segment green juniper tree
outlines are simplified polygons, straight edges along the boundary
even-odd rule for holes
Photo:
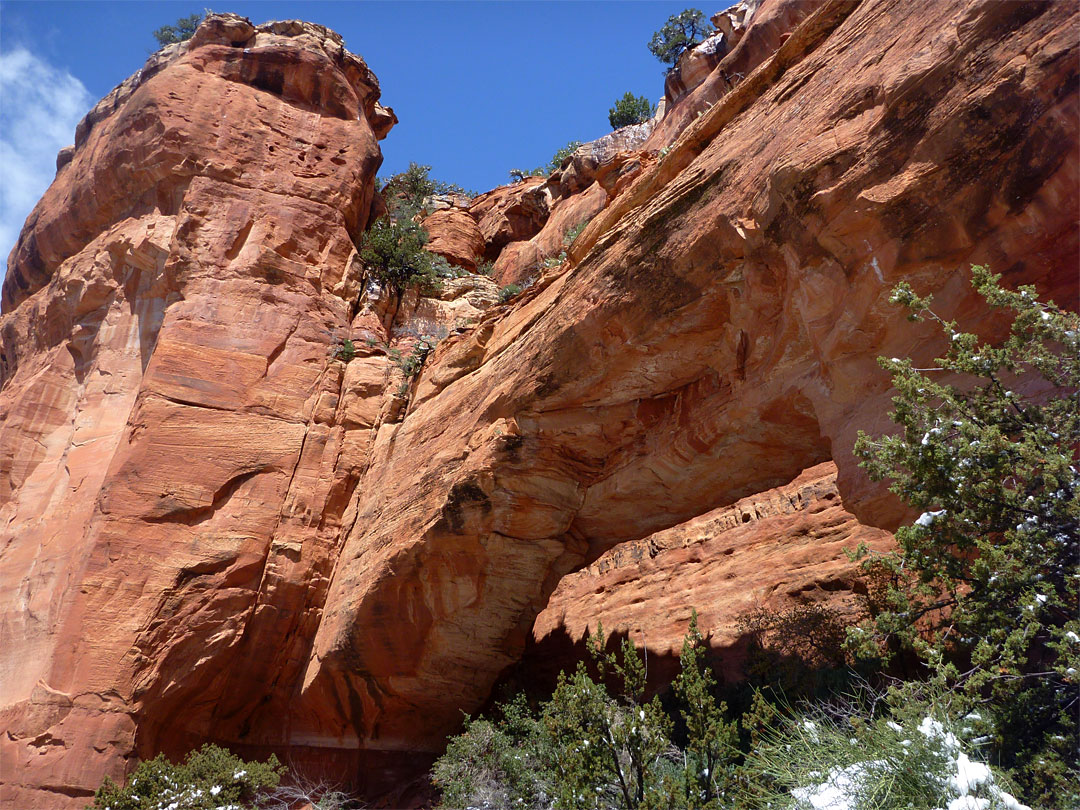
[[[429,237],[419,221],[424,214],[424,200],[434,194],[456,194],[467,196],[471,194],[459,186],[438,181],[429,176],[431,167],[411,162],[407,170],[393,176],[384,182],[381,193],[386,201],[388,213],[371,224],[360,240],[358,253],[373,279],[399,294],[411,285],[418,285],[423,293],[436,293],[441,286],[440,278],[451,276],[455,273],[445,259],[424,249]]]
[[[1034,288],[1004,289],[986,268],[973,267],[973,284],[991,306],[1014,314],[1010,335],[1001,346],[989,346],[933,312],[930,297],[920,298],[904,282],[894,290],[893,300],[910,308],[912,320],[929,320],[940,325],[948,348],[932,369],[918,369],[907,359],[880,359],[898,391],[892,418],[901,428],[899,434],[874,438],[860,433],[855,450],[873,479],[891,478],[893,492],[923,513],[913,524],[897,530],[898,552],[865,561],[886,586],[874,605],[875,620],[852,634],[852,646],[866,653],[889,642],[914,649],[991,720],[996,762],[1011,770],[1030,801],[1051,807],[1079,801],[1077,771],[1080,650],[1080,567],[1080,315],[1037,300]],[[953,374],[942,382],[937,372]]]
[[[602,626],[598,624],[596,633],[588,638],[587,645],[600,681],[593,681],[582,662],[572,677],[561,676],[552,698],[546,705],[542,717],[555,754],[554,771],[563,777],[554,784],[555,806],[565,808],[600,808],[615,807],[625,810],[665,807],[660,775],[667,764],[664,757],[670,748],[671,722],[656,696],[647,702],[645,661],[628,638],[624,640],[619,654],[605,652],[606,640]],[[603,683],[609,676],[621,683],[620,698],[611,697]]]
[[[649,120],[655,112],[654,108],[650,101],[644,96],[635,96],[628,90],[609,110],[609,123],[613,130],[623,127],[642,123]]]
[[[650,51],[662,62],[674,67],[683,52],[699,43],[714,32],[713,26],[699,9],[687,9],[677,15],[672,15],[661,29],[654,33],[648,45]]]
[[[382,184],[382,195],[395,218],[411,218],[421,213],[426,199],[436,194],[475,197],[475,193],[471,192],[456,184],[440,181],[430,176],[431,166],[410,162],[408,169],[391,177]]]
[[[199,24],[203,19],[205,15],[196,13],[185,17],[179,18],[174,25],[165,25],[152,32],[154,37],[158,43],[159,47],[163,47],[167,45],[184,41],[192,37]]]
[[[726,787],[731,766],[738,752],[738,723],[724,721],[729,711],[725,702],[717,702],[713,694],[717,684],[715,676],[705,663],[706,642],[698,628],[697,613],[694,609],[680,655],[680,673],[673,683],[673,689],[680,703],[680,711],[687,730],[687,743],[683,755],[681,779],[675,787],[679,806],[692,810],[718,810]]]
[[[550,757],[543,747],[546,739],[539,729],[539,723],[519,695],[515,701],[500,708],[503,716],[499,721],[466,717],[461,734],[450,739],[445,754],[434,764],[431,781],[442,790],[443,806],[455,808],[468,806],[533,808],[546,805],[549,788],[546,764]]]
[[[359,251],[360,258],[369,269],[372,278],[399,294],[412,284],[420,284],[426,289],[432,290],[438,286],[439,268],[445,263],[439,261],[439,257],[422,248],[428,240],[427,232],[417,223],[408,219],[395,219],[384,217],[376,221],[363,235]]]

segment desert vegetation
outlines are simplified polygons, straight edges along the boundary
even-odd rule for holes
[[[159,47],[163,47],[167,45],[184,41],[192,37],[199,24],[204,19],[204,14],[194,13],[188,16],[180,18],[172,25],[163,25],[151,33],[157,42]]]
[[[687,9],[676,15],[672,15],[661,29],[654,33],[648,44],[649,51],[658,59],[673,68],[682,54],[702,41],[714,31],[713,27],[700,9]]]
[[[645,96],[635,96],[628,90],[621,98],[617,99],[614,105],[609,111],[609,122],[613,130],[630,125],[639,124],[649,120],[655,112],[655,108]]]
[[[357,252],[373,280],[400,295],[408,286],[416,286],[425,294],[435,294],[441,286],[440,279],[457,275],[444,258],[423,249],[429,237],[420,222],[426,202],[435,194],[474,196],[459,186],[435,180],[428,175],[432,167],[411,163],[406,171],[393,176],[383,183],[381,192],[387,206],[387,213],[371,224],[361,237]]]

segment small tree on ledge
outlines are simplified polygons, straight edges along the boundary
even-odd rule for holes
[[[698,44],[715,30],[702,11],[695,9],[687,9],[677,15],[672,15],[661,29],[654,33],[648,45],[650,51],[662,62],[674,67],[682,53]]]
[[[649,120],[655,112],[653,106],[645,96],[635,96],[628,90],[615,104],[609,111],[609,122],[613,130],[623,127],[642,123]]]
[[[174,25],[166,25],[154,30],[153,35],[160,47],[184,41],[192,37],[199,24],[203,20],[204,15],[196,13],[185,17],[179,18]]]

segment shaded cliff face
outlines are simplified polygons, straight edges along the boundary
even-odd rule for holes
[[[616,546],[584,569],[563,578],[535,622],[527,650],[518,669],[521,676],[553,685],[560,670],[570,671],[586,653],[584,639],[602,623],[606,634],[627,635],[640,647],[675,666],[693,610],[698,612],[700,627],[708,627],[719,673],[729,683],[741,678],[740,618],[762,607],[779,612],[797,603],[816,602],[840,611],[850,608],[855,594],[861,591],[857,568],[843,552],[863,544],[881,552],[893,547],[890,532],[861,524],[843,506],[836,484],[836,465],[826,461],[802,472],[790,483],[755,494],[639,540]]]
[[[1065,305],[1076,306],[1077,233],[1077,19],[1074,5],[975,3],[830,2],[802,22],[773,56],[684,131],[663,159],[647,168],[592,221],[570,251],[571,267],[540,282],[513,311],[441,346],[421,378],[407,417],[373,454],[369,471],[380,486],[361,489],[357,519],[342,548],[304,683],[305,701],[328,708],[321,721],[385,745],[431,744],[455,724],[446,703],[471,705],[520,653],[534,617],[561,576],[611,548],[789,481],[806,468],[833,458],[844,505],[863,522],[890,528],[903,515],[896,503],[861,476],[850,453],[857,430],[886,431],[890,382],[874,361],[878,354],[927,360],[941,350],[931,330],[911,324],[886,299],[900,278],[934,294],[947,315],[991,336],[1003,325],[971,292],[964,268],[980,261],[1003,271],[1008,284],[1030,282]]]
[[[434,751],[536,636],[580,633],[595,613],[623,612],[628,594],[654,606],[657,640],[683,633],[671,572],[611,573],[612,598],[599,601],[569,579],[534,629],[560,579],[625,542],[705,533],[698,561],[667,545],[656,556],[699,578],[705,601],[727,601],[716,580],[759,558],[776,569],[752,602],[812,581],[847,582],[838,547],[895,526],[901,508],[859,474],[850,453],[856,430],[884,431],[890,392],[876,355],[934,357],[936,336],[886,303],[897,280],[934,294],[944,314],[992,337],[1003,324],[972,295],[963,268],[981,262],[1076,308],[1078,188],[1078,13],[1075,3],[823,1],[806,16],[766,0],[757,9],[786,31],[744,37],[651,133],[652,147],[575,161],[549,181],[497,190],[436,219],[460,265],[496,256],[505,278],[519,278],[560,247],[566,229],[594,215],[560,267],[547,268],[523,297],[497,307],[494,282],[474,275],[447,284],[440,297],[396,299],[365,283],[352,243],[370,217],[379,138],[393,122],[371,73],[327,30],[294,22],[255,27],[233,16],[213,16],[189,43],[166,50],[92,111],[10,258],[0,333],[0,673],[4,681],[3,792],[15,807],[77,807],[107,772],[118,777],[133,755],[177,754],[207,739],[336,763],[361,784],[376,785],[374,753]],[[778,543],[722,517],[810,486],[842,529],[842,542],[798,510],[765,515]],[[425,335],[446,336],[411,381],[393,355]],[[716,74],[743,47],[753,68],[735,83]],[[331,356],[345,337],[360,350],[347,366]]]

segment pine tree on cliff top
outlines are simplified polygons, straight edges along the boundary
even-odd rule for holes
[[[677,15],[672,15],[661,29],[654,33],[648,44],[649,50],[662,62],[674,67],[682,53],[698,44],[714,32],[714,28],[699,9],[687,9]]]
[[[153,36],[157,40],[159,48],[167,45],[184,41],[192,37],[199,24],[204,19],[204,15],[196,13],[185,17],[179,18],[174,25],[165,25],[153,31]]]

